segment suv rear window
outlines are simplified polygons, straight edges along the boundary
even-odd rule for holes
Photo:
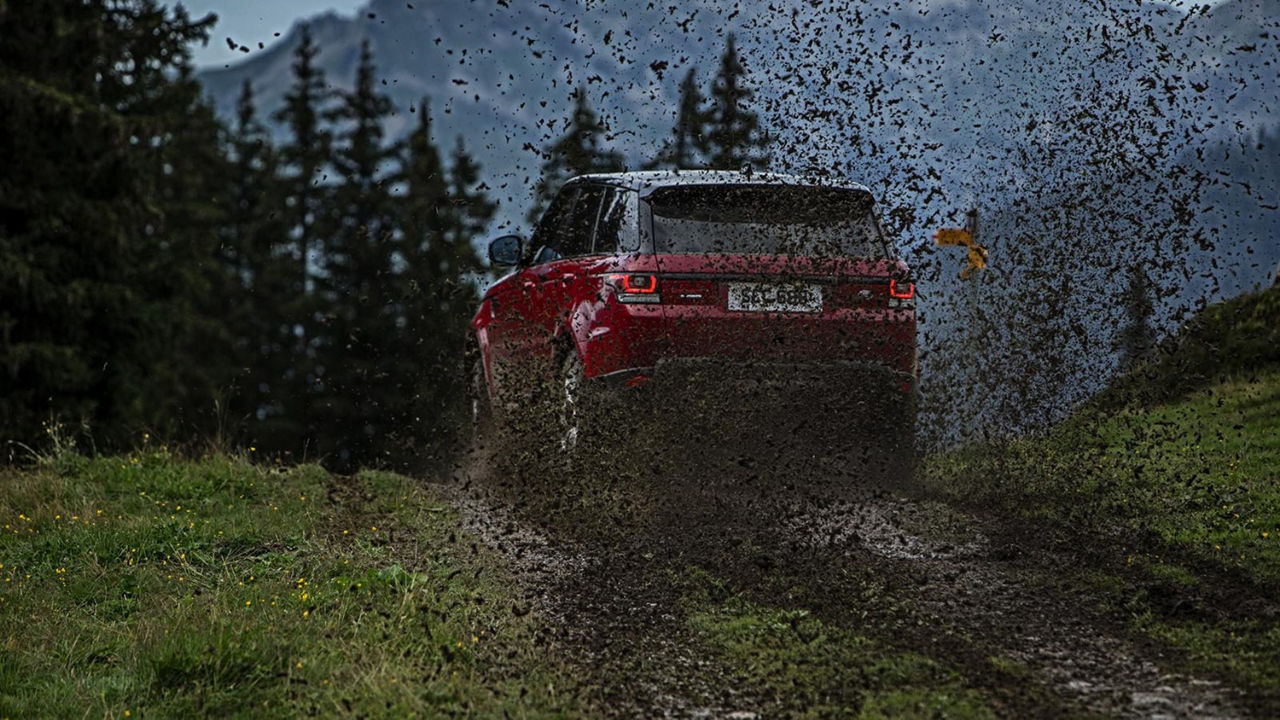
[[[647,197],[651,210],[655,251],[662,253],[712,253],[874,258],[890,257],[891,253],[874,217],[872,197],[864,191],[835,188],[768,185],[747,186],[700,185],[659,189]]]

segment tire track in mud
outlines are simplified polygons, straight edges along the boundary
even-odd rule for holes
[[[975,520],[949,513],[948,540],[928,539],[906,528],[930,522],[922,501],[887,494],[871,501],[838,503],[817,507],[793,503],[778,531],[803,547],[837,553],[880,569],[885,577],[907,579],[917,587],[905,590],[916,607],[1001,657],[1021,663],[1060,694],[1079,703],[1085,710],[1108,716],[1190,718],[1242,718],[1238,693],[1218,682],[1163,672],[1152,650],[1124,637],[1116,621],[1091,610],[1086,595],[1066,596],[1038,587],[1023,577],[1018,565],[1025,560],[1009,561],[1009,549],[992,542]],[[1067,567],[1070,558],[1035,556],[1041,567]]]
[[[437,488],[460,513],[463,530],[506,557],[524,589],[529,608],[548,620],[554,641],[574,653],[596,687],[590,699],[609,717],[700,718],[756,718],[756,712],[742,709],[759,703],[736,690],[727,670],[712,658],[700,656],[682,623],[668,610],[676,599],[662,577],[662,561],[642,547],[592,547],[568,538],[553,538],[519,517],[509,504],[493,494],[455,484]]]
[[[888,633],[895,647],[943,659],[990,692],[999,712],[1007,716],[1080,715],[1156,718],[1245,718],[1239,693],[1216,682],[1164,672],[1158,648],[1128,638],[1121,622],[1091,609],[1086,594],[1066,595],[1035,585],[1029,571],[1071,566],[1071,558],[1040,552],[1030,555],[985,531],[985,522],[961,515],[939,502],[881,490],[834,501],[760,495],[749,502],[725,504],[721,498],[697,497],[657,531],[581,538],[554,528],[538,529],[498,495],[445,487],[463,517],[464,529],[509,558],[532,606],[547,619],[557,642],[572,651],[591,677],[588,684],[598,705],[616,717],[753,717],[772,706],[768,698],[756,696],[697,640],[678,615],[679,592],[670,586],[670,571],[693,565],[724,578],[744,594],[763,603],[809,610],[830,624],[858,629],[885,604],[908,607],[909,621]],[[1010,678],[992,670],[992,656],[1024,667],[1028,677],[1015,680],[1043,690],[1005,687]],[[868,576],[887,588],[888,598],[852,603]],[[747,546],[766,549],[756,555],[741,549]]]

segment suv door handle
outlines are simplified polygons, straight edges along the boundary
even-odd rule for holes
[[[536,288],[537,284],[534,282],[525,279],[522,283],[522,288],[526,290],[532,290]]]
[[[566,284],[570,283],[576,279],[576,274],[572,273],[566,273],[561,276],[561,281]]]

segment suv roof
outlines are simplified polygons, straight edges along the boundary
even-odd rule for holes
[[[780,185],[829,187],[870,192],[866,186],[836,179],[816,176],[801,176],[763,172],[746,173],[738,171],[716,170],[651,170],[613,173],[599,173],[584,175],[575,178],[569,183],[594,182],[623,187],[646,195],[658,189],[667,187],[709,184],[734,185]]]

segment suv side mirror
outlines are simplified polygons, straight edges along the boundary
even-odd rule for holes
[[[525,239],[519,235],[507,235],[495,239],[490,242],[488,250],[490,264],[498,266],[514,266],[519,264],[524,254]]]

